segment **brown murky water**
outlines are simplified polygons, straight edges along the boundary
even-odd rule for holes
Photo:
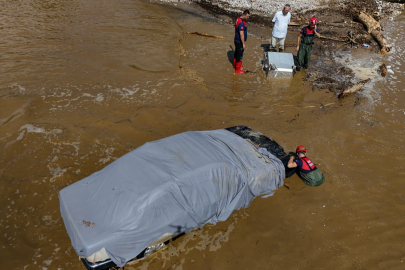
[[[304,73],[298,74],[291,80],[266,80],[260,69],[261,51],[259,34],[249,37],[244,62],[245,69],[258,70],[258,74],[235,75],[228,60],[233,39],[233,26],[207,16],[195,7],[158,5],[139,0],[105,1],[34,1],[1,1],[0,103],[0,260],[2,269],[84,269],[71,246],[59,212],[58,193],[60,189],[97,171],[124,154],[146,142],[189,130],[217,129],[236,125],[245,124],[270,136],[290,151],[300,143],[308,147],[308,154],[325,174],[327,181],[318,188],[307,187],[295,176],[286,180],[290,189],[282,187],[271,197],[265,199],[257,198],[248,209],[237,210],[227,221],[192,232],[155,256],[142,261],[127,269],[404,269],[405,262],[405,183],[404,126],[405,114],[403,30],[405,16],[384,24],[386,33],[395,47],[394,52],[385,58],[364,49],[335,57],[355,70],[359,78],[373,76],[373,70],[383,61],[394,72],[386,78],[375,78],[360,94],[341,101],[324,89],[313,91],[311,85],[304,81]],[[223,40],[187,34],[188,30],[225,36]]]

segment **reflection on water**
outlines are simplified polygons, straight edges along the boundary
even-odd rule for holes
[[[318,189],[329,200],[336,201],[346,196],[333,217],[323,217],[337,221],[347,219],[350,226],[359,226],[356,217],[366,212],[362,218],[378,227],[374,216],[384,220],[399,214],[390,198],[403,206],[404,201],[398,191],[403,185],[403,149],[405,108],[402,104],[404,99],[402,35],[402,21],[386,22],[385,29],[395,51],[386,57],[373,55],[372,66],[384,61],[394,71],[386,79],[376,80],[362,92],[365,97],[374,97],[353,108],[349,101],[340,104],[331,94],[312,91],[303,80],[305,73],[297,74],[293,80],[266,80],[262,71],[257,74],[235,75],[228,60],[229,44],[233,43],[233,26],[199,14],[192,8],[185,6],[186,12],[177,8],[161,6],[138,0],[108,1],[30,1],[1,1],[2,9],[0,55],[2,70],[0,74],[0,142],[2,149],[0,161],[0,260],[4,269],[82,269],[65,230],[59,211],[58,193],[62,188],[99,170],[122,155],[146,142],[189,130],[212,129],[247,124],[271,136],[288,149],[292,149],[298,144],[305,144],[329,178],[329,183]],[[272,198],[259,201],[245,213],[252,211],[250,220],[262,215],[255,225],[231,220],[215,226],[224,235],[208,230],[198,234],[207,235],[209,250],[225,254],[231,247],[221,248],[220,242],[239,238],[241,245],[251,246],[241,228],[248,228],[250,237],[260,236],[262,243],[270,236],[266,226],[261,226],[270,204],[291,194],[277,195]],[[246,69],[260,71],[261,40],[250,35],[244,61]],[[172,256],[166,251],[163,262],[168,265],[171,257],[178,256],[180,260],[172,262],[173,268],[187,262],[181,251]],[[206,32],[226,37],[220,40],[185,34],[186,31]],[[356,52],[349,58],[363,67],[370,63],[363,59],[367,52]],[[187,246],[191,236],[175,249],[192,253],[200,248]],[[265,265],[260,252],[247,248],[242,251]],[[381,224],[381,231],[390,225],[401,226],[401,221]],[[356,250],[361,247],[348,239],[345,244]],[[400,244],[391,242],[391,247],[381,246],[388,249],[398,249]],[[305,207],[304,203],[297,201],[295,207]],[[293,185],[303,188],[295,178]],[[295,242],[299,239],[287,239],[285,243]],[[348,190],[356,194],[356,198],[347,194]],[[308,202],[309,197],[295,196]],[[332,104],[321,110],[321,104]],[[305,216],[299,222],[309,222]],[[293,212],[288,218],[292,219],[297,214]],[[267,245],[275,241],[269,237]],[[218,242],[216,235],[225,239]],[[202,263],[197,268],[207,266]]]

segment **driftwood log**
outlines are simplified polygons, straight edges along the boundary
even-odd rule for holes
[[[225,37],[221,36],[211,35],[203,33],[197,32],[187,32],[187,34],[194,34],[202,36],[215,38],[219,38],[223,39]]]
[[[370,81],[371,80],[370,78],[365,80],[364,80],[357,84],[343,91],[339,96],[339,98],[342,98],[349,95],[354,93],[361,89],[364,85]]]
[[[360,12],[357,16],[357,20],[362,23],[365,27],[368,33],[370,33],[372,37],[376,40],[380,48],[380,53],[384,55],[385,54],[391,51],[391,47],[390,45],[384,37],[381,32],[381,27],[380,23],[376,21],[373,17],[366,13],[362,12]]]

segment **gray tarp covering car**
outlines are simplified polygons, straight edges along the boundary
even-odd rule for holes
[[[263,148],[258,149],[249,141],[225,129],[221,130],[186,132],[156,141],[147,143],[118,159],[100,171],[61,190],[59,194],[61,213],[73,246],[79,256],[87,257],[105,247],[107,253],[117,266],[123,266],[130,260],[135,257],[150,244],[166,233],[188,232],[209,223],[214,224],[219,221],[224,221],[237,209],[248,206],[255,197],[262,194],[269,194],[283,184],[285,169],[282,162]]]

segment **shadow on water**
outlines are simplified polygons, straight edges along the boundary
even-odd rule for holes
[[[227,56],[230,63],[233,64],[234,54],[235,52],[233,50],[229,50],[227,53]]]

